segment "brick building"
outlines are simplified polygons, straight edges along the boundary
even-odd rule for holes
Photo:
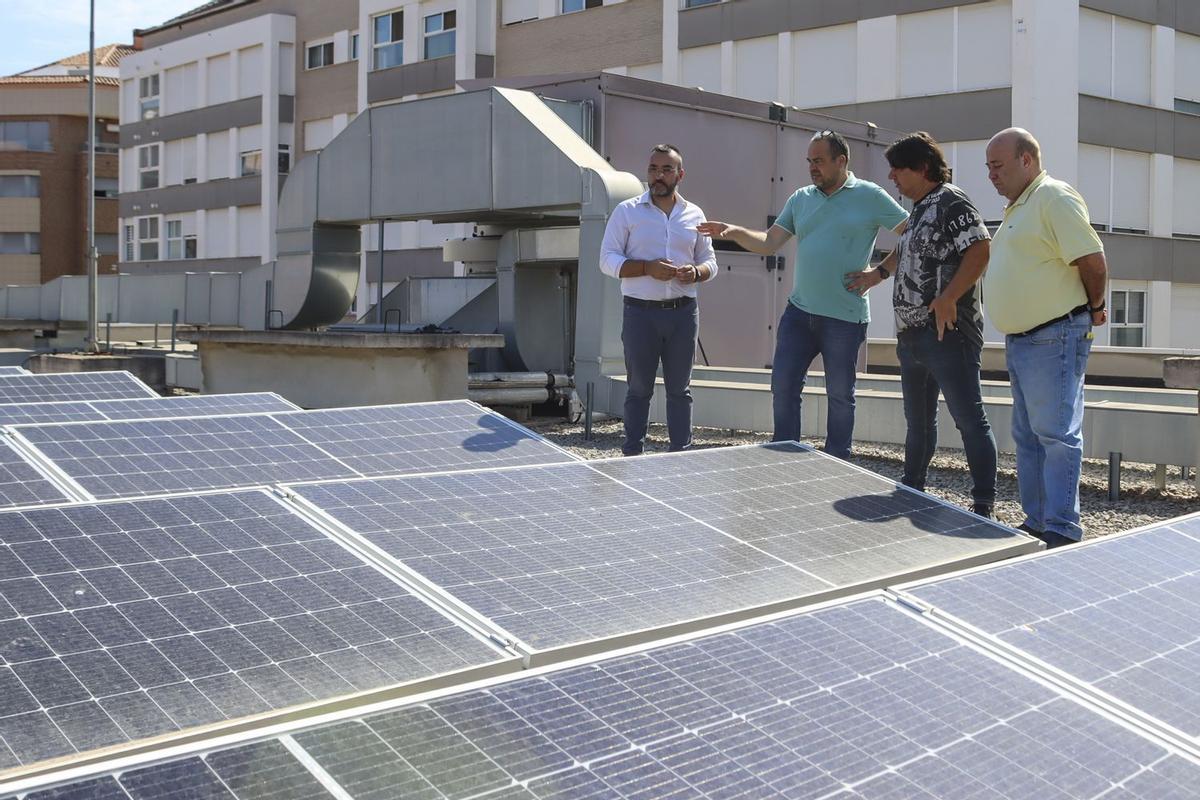
[[[88,91],[87,80],[88,58],[87,52],[0,79],[0,285],[31,285],[86,271],[88,159],[87,146]],[[117,258],[118,119],[119,93],[118,64],[133,48],[110,44],[96,50],[96,109],[97,123],[96,196],[96,236],[101,272],[113,270]]]

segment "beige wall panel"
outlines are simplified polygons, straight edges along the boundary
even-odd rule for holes
[[[793,53],[792,104],[802,108],[849,103],[856,101],[857,75],[857,25],[849,24],[809,31],[796,32],[791,35]]]
[[[1196,202],[1200,195],[1200,161],[1176,158],[1174,162],[1174,171],[1173,232],[1200,236],[1200,202]]]
[[[781,100],[778,91],[778,35],[738,41],[734,43],[734,55],[735,95],[749,99],[766,102]]]
[[[497,31],[495,68],[497,77],[595,71],[613,67],[658,63],[662,62],[662,3],[658,0],[628,0],[621,3],[501,28]],[[605,32],[602,37],[595,34],[599,29]]]
[[[19,109],[21,115],[27,117],[60,115],[86,116],[87,102],[87,87],[82,83],[78,85],[7,85],[3,87],[3,99],[0,103],[8,114],[10,109]],[[98,86],[96,94],[96,114],[98,119],[115,120],[119,117],[118,87],[113,86]]]
[[[36,255],[0,255],[0,285],[37,285],[41,283],[41,257]]]
[[[37,197],[0,198],[0,232],[39,232],[41,228],[40,209],[41,199]]]
[[[710,45],[705,47],[693,48],[681,52],[679,85],[689,87],[699,87],[711,92],[720,93],[722,86],[721,76],[722,70],[721,45]]]

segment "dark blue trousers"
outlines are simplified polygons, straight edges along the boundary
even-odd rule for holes
[[[660,361],[666,392],[666,413],[671,451],[686,450],[691,444],[692,399],[689,387],[698,333],[698,306],[693,300],[678,308],[664,309],[625,304],[622,336],[628,385],[624,405],[625,442],[622,449],[625,456],[643,453],[650,406]]]

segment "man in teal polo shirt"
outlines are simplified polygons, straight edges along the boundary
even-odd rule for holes
[[[908,215],[904,209],[877,184],[858,179],[848,170],[849,149],[845,139],[834,131],[821,131],[812,137],[807,159],[813,184],[793,192],[769,231],[757,231],[717,221],[702,223],[696,230],[717,239],[730,239],[751,252],[770,256],[792,237],[797,239],[794,289],[778,326],[772,378],[775,441],[797,440],[800,436],[802,393],[810,364],[819,353],[824,363],[828,411],[825,451],[842,459],[850,456],[855,410],[854,392],[857,355],[866,335],[869,312],[867,298],[846,287],[846,274],[868,268],[879,227],[900,231]]]

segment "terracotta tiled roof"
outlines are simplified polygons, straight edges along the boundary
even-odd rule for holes
[[[16,76],[0,77],[0,85],[66,85],[87,84],[87,75],[43,76],[14,75]],[[121,81],[117,78],[97,76],[96,81],[96,86],[104,86],[119,87]]]
[[[122,44],[110,44],[96,48],[96,67],[118,67],[122,58],[137,51],[131,46]],[[88,51],[80,53],[24,71],[23,74],[55,66],[86,68],[88,64]]]

